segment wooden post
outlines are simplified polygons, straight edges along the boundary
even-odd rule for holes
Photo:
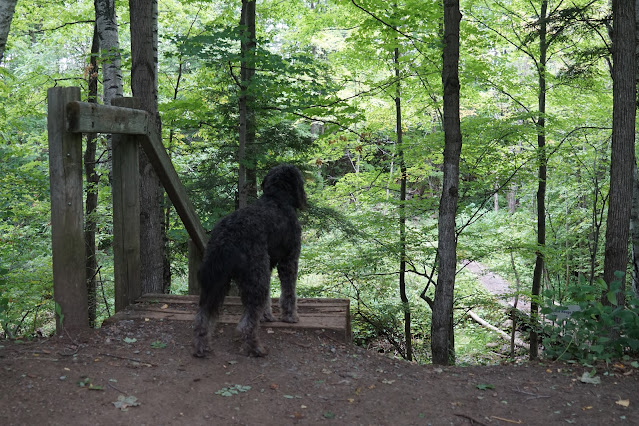
[[[115,307],[116,313],[128,306],[141,296],[140,273],[140,211],[139,178],[139,136],[120,134],[113,134],[112,162],[113,176],[112,192],[113,204],[113,241],[114,261]],[[139,101],[132,98],[114,98],[111,103],[115,106],[131,108],[139,108]]]
[[[191,239],[188,240],[188,295],[200,295],[200,285],[197,274],[202,263],[203,255],[199,249],[197,244]]]
[[[106,106],[83,102],[72,102],[67,105],[68,130],[74,132],[119,133],[145,135],[140,141],[147,156],[163,185],[178,214],[182,220],[189,235],[200,251],[203,253],[208,240],[208,235],[202,226],[183,185],[180,180],[164,147],[155,125],[148,124],[155,121],[147,112],[126,107]]]
[[[82,163],[82,135],[66,132],[66,103],[80,99],[80,87],[55,87],[48,89],[48,131],[51,207],[52,250],[54,298],[56,305],[56,332],[61,333],[63,329],[74,332],[89,328],[88,315],[88,301],[85,271],[85,252],[83,210]]]

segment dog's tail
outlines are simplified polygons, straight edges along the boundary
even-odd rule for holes
[[[230,278],[229,273],[223,266],[218,263],[221,257],[209,255],[198,272],[198,277],[200,284],[200,292],[199,309],[195,317],[194,330],[194,355],[200,357],[204,357],[208,341],[209,327],[213,325],[218,318],[230,283]]]
[[[226,295],[230,281],[230,277],[224,267],[217,262],[210,259],[221,259],[220,257],[210,256],[208,258],[209,261],[204,263],[198,272],[198,277],[200,284],[200,299],[199,304],[200,308],[206,310],[213,320],[217,319]]]

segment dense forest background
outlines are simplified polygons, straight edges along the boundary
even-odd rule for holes
[[[432,305],[437,278],[438,212],[443,179],[442,70],[443,5],[436,0],[380,0],[256,1],[251,86],[242,85],[242,45],[246,40],[246,25],[240,25],[242,1],[158,0],[158,104],[164,143],[207,229],[241,202],[238,187],[239,163],[253,171],[258,183],[271,166],[286,161],[303,169],[311,207],[300,214],[304,232],[298,291],[299,297],[349,297],[351,301],[357,343],[428,363]],[[591,361],[623,356],[639,350],[639,308],[631,286],[632,262],[616,284],[603,281],[605,240],[610,186],[613,106],[612,13],[609,0],[461,0],[460,72],[462,142],[456,227],[458,268],[454,298],[455,349],[458,362],[490,362],[518,354],[515,350],[487,350],[485,345],[499,339],[468,316],[469,310],[506,332],[513,325],[525,337],[532,326],[548,356]],[[5,339],[52,333],[54,324],[46,115],[46,89],[55,86],[79,85],[88,101],[91,79],[103,84],[102,70],[118,55],[124,96],[131,96],[130,14],[128,1],[115,1],[119,50],[110,54],[93,49],[97,1],[18,1],[0,67],[0,323]],[[113,313],[112,217],[110,196],[108,138],[99,135],[87,192],[97,193],[97,209],[88,217],[96,223],[96,324]],[[167,199],[162,205],[166,252],[163,291],[179,294],[187,293],[187,234]],[[540,287],[533,301],[541,307],[542,325],[504,309],[463,265],[475,260],[512,282],[512,293],[530,302],[536,275]],[[240,108],[242,96],[249,97],[255,136],[242,161],[238,162]],[[571,304],[579,307],[572,320],[558,322],[554,311]],[[542,180],[544,201],[540,212],[539,195]],[[626,282],[627,298],[617,298]]]

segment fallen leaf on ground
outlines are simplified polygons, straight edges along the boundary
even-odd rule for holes
[[[113,405],[117,408],[118,408],[122,411],[128,411],[128,407],[130,407],[139,406],[140,404],[141,403],[137,402],[137,397],[131,395],[129,396],[119,395],[117,401],[113,402]]]
[[[495,389],[495,386],[491,384],[480,384],[476,385],[476,387],[477,389],[482,390]]]
[[[601,382],[601,378],[597,376],[591,375],[591,373],[589,372],[584,372],[582,376],[581,376],[579,380],[584,383],[591,384],[600,384]]]
[[[616,401],[616,404],[625,407],[629,407],[630,403],[631,402],[628,399],[624,400],[619,399],[621,400]]]

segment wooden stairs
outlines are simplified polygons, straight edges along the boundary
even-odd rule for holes
[[[316,330],[324,330],[331,333],[336,338],[345,342],[351,342],[352,336],[349,307],[350,301],[346,299],[307,298],[299,298],[298,303],[298,313],[301,320],[295,324],[280,322],[261,323],[263,328],[279,329]],[[145,294],[127,307],[104,321],[103,326],[115,323],[122,320],[162,320],[193,321],[196,311],[199,296],[187,295]],[[218,322],[224,324],[237,324],[241,317],[243,310],[240,297],[227,296]],[[272,298],[273,315],[278,318],[279,312],[279,298]]]

